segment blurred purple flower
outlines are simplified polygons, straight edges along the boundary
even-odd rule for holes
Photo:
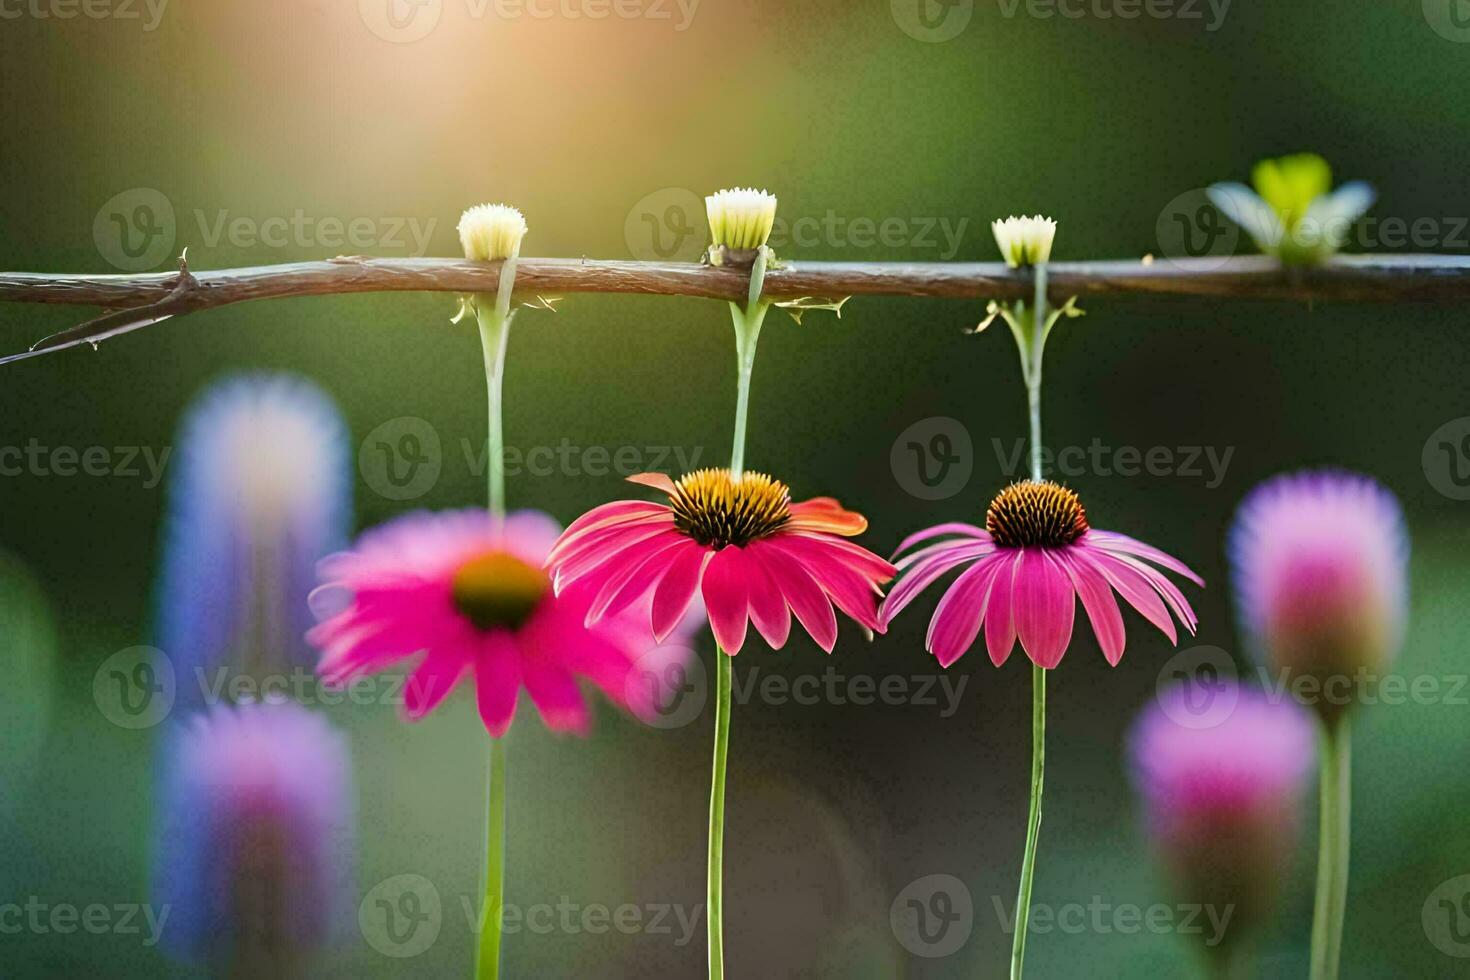
[[[1323,471],[1289,474],[1271,479],[1253,490],[1239,507],[1228,543],[1241,624],[1255,646],[1276,670],[1323,679],[1385,669],[1402,641],[1406,616],[1408,543],[1402,510],[1393,495],[1368,477],[1342,472]],[[1321,704],[1342,704],[1342,699],[1323,699]]]
[[[175,460],[158,603],[158,643],[181,671],[180,691],[201,691],[195,673],[226,665],[234,672],[276,673],[315,663],[303,635],[313,622],[306,599],[315,582],[315,562],[345,545],[351,514],[351,482],[346,428],[330,399],[309,381],[288,375],[257,374],[231,377],[212,385],[191,405],[182,424]]]
[[[1217,939],[1226,954],[1236,947],[1235,939],[1252,931],[1271,914],[1296,843],[1302,791],[1314,768],[1314,727],[1310,716],[1289,698],[1274,701],[1255,688],[1237,688],[1231,713],[1212,727],[1195,724],[1186,684],[1166,688],[1137,718],[1127,738],[1132,780],[1143,802],[1150,837],[1168,866],[1180,900],[1231,912],[1230,933]]]
[[[348,743],[325,719],[292,702],[216,707],[171,730],[164,754],[163,794],[155,874],[155,902],[169,910],[161,944],[174,957],[226,969],[233,975],[283,975],[298,971],[307,953],[329,942],[352,917],[353,804]]]

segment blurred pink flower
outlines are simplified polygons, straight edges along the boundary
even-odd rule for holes
[[[574,522],[556,544],[547,563],[559,592],[576,584],[596,591],[587,619],[592,623],[652,593],[651,624],[656,637],[668,635],[701,591],[715,638],[726,653],[733,655],[743,647],[749,618],[773,649],[782,647],[788,638],[792,613],[823,649],[832,652],[838,629],[833,604],[868,630],[883,631],[876,613],[881,584],[892,578],[894,567],[865,549],[842,539],[864,532],[867,521],[828,496],[791,504],[787,485],[764,474],[747,472],[735,480],[728,469],[703,469],[675,481],[662,474],[642,474],[629,479],[667,494],[671,502],[619,501],[597,507]]]
[[[313,606],[328,614],[307,636],[323,652],[318,671],[326,682],[339,685],[355,675],[380,671],[423,652],[405,687],[405,713],[414,721],[433,710],[464,678],[473,675],[481,719],[491,735],[499,738],[510,726],[523,685],[549,729],[586,733],[590,715],[577,680],[586,677],[615,703],[646,719],[655,708],[651,686],[638,682],[638,675],[655,667],[652,662],[678,658],[695,623],[675,621],[669,632],[679,629],[675,644],[659,646],[634,610],[587,625],[594,594],[585,588],[554,594],[542,566],[561,528],[551,517],[536,511],[517,511],[498,521],[481,509],[406,515],[361,535],[353,550],[324,559],[318,571],[325,584],[313,594]]]
[[[1034,664],[1050,670],[1060,662],[1072,638],[1076,597],[1080,599],[1108,663],[1117,665],[1125,649],[1125,628],[1114,590],[1173,642],[1178,642],[1171,613],[1193,634],[1197,623],[1192,608],[1177,587],[1145,559],[1202,585],[1202,580],[1180,562],[1157,549],[1119,533],[1091,529],[1077,494],[1052,482],[1016,482],[1000,492],[989,505],[985,528],[958,522],[937,525],[911,535],[900,544],[896,556],[923,542],[933,542],[898,559],[897,568],[902,576],[883,603],[880,619],[885,626],[928,586],[950,571],[966,566],[941,599],[931,621],[925,646],[947,668],[974,643],[983,624],[989,656],[998,667],[1009,657],[1017,638]]]
[[[1239,508],[1228,542],[1233,579],[1242,624],[1250,639],[1276,667],[1323,677],[1384,669],[1401,643],[1406,618],[1408,541],[1401,509],[1393,495],[1369,478],[1348,473],[1326,471],[1289,474],[1266,481],[1250,493]]]

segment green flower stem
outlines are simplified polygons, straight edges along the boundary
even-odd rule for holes
[[[491,738],[488,762],[485,879],[485,891],[480,923],[476,968],[476,980],[498,980],[500,973],[500,958],[504,891],[506,800],[506,752],[503,738]]]
[[[732,658],[717,646],[716,651],[716,700],[715,735],[712,767],[713,771],[709,823],[707,870],[707,899],[706,912],[708,935],[708,968],[710,980],[724,980],[722,898],[724,809],[726,788],[726,764],[731,706],[732,676]]]
[[[1016,907],[1010,977],[1019,980],[1022,976],[1041,817],[1044,772],[1045,738],[1046,670],[1033,664],[1032,750],[1031,783],[1027,832]],[[1035,268],[1035,287],[1029,343],[1023,344],[1024,373],[1028,395],[1031,477],[1035,482],[1042,479],[1041,448],[1041,401],[1042,359],[1047,321],[1046,266],[1039,263]]]
[[[716,709],[708,840],[706,917],[708,933],[708,964],[710,980],[724,980],[722,895],[724,815],[733,666],[729,654],[716,647]],[[759,250],[753,267],[746,307],[732,302],[730,306],[736,337],[737,371],[737,396],[731,462],[732,478],[739,479],[743,473],[751,375],[761,326],[771,303],[760,298],[770,250],[763,246]]]
[[[1334,980],[1338,976],[1345,915],[1350,850],[1351,752],[1348,719],[1344,715],[1322,723],[1320,733],[1320,794],[1318,871],[1312,936],[1310,977],[1314,980]]]
[[[495,295],[477,294],[474,301],[481,337],[487,384],[488,427],[487,448],[487,489],[489,513],[498,521],[506,514],[503,427],[503,378],[509,330],[513,314],[510,308],[516,264],[515,255],[503,261],[498,289]],[[504,897],[506,801],[506,749],[503,737],[491,739],[487,767],[485,875],[475,974],[478,980],[499,980]]]

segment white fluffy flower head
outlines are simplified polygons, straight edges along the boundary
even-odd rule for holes
[[[518,209],[502,204],[483,204],[464,210],[458,225],[459,236],[467,259],[478,261],[502,260],[519,254],[522,240],[527,231],[525,219]]]
[[[707,214],[714,244],[734,250],[754,250],[766,244],[772,231],[777,205],[777,198],[765,191],[751,188],[732,188],[706,197]]]
[[[1056,221],[1038,214],[1030,217],[1011,216],[1004,220],[992,221],[992,230],[1003,257],[1011,268],[1042,263],[1049,260],[1056,231]]]

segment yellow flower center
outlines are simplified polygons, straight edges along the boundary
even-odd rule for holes
[[[986,514],[986,529],[1000,547],[1062,547],[1073,542],[1089,529],[1084,508],[1076,492],[1049,481],[1023,481],[1006,486],[992,501]]]
[[[748,472],[736,481],[728,469],[702,469],[686,475],[676,482],[671,504],[677,528],[701,544],[719,549],[729,545],[740,546],[775,532],[790,520],[790,497],[787,485],[765,474]]]
[[[466,561],[455,571],[452,580],[452,598],[455,608],[481,630],[501,628],[515,629],[522,625],[535,609],[549,588],[549,579],[543,571],[510,554],[498,551],[481,554]]]

